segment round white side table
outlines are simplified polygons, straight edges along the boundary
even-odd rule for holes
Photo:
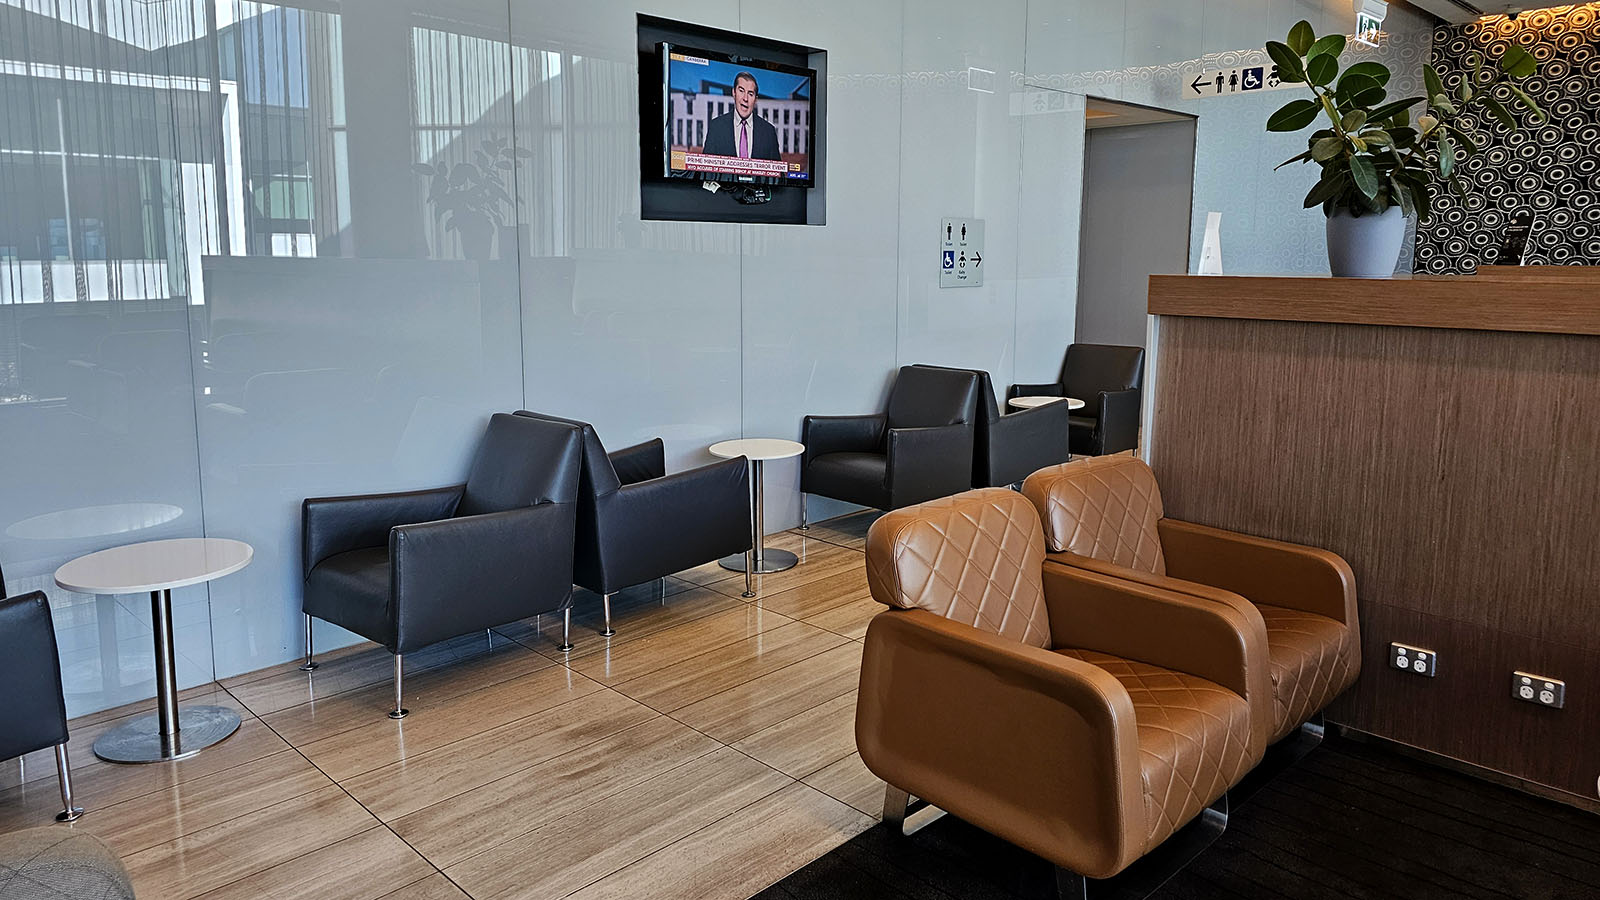
[[[1008,399],[1008,404],[1012,407],[1020,409],[1030,409],[1056,402],[1065,401],[1071,411],[1082,408],[1086,405],[1085,401],[1077,398],[1048,396],[1021,396]]]
[[[138,543],[95,552],[68,562],[55,572],[55,583],[63,589],[79,593],[103,595],[150,592],[155,649],[157,713],[140,716],[100,736],[92,746],[97,756],[110,762],[143,763],[186,759],[232,735],[241,725],[238,713],[226,707],[193,705],[178,707],[171,610],[171,590],[216,579],[244,568],[253,558],[253,548],[241,541],[210,538],[187,538]]]
[[[718,563],[726,569],[754,574],[767,574],[785,571],[798,564],[798,556],[786,550],[764,548],[764,461],[793,458],[804,453],[805,447],[801,443],[789,440],[756,438],[725,441],[713,445],[708,449],[711,454],[720,458],[736,458],[742,456],[750,460],[753,497],[751,505],[752,527],[752,551],[748,554],[737,554],[722,558]]]

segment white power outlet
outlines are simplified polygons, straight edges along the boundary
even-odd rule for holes
[[[1513,672],[1512,689],[1514,698],[1552,708],[1563,708],[1565,699],[1565,683],[1561,680],[1520,671]]]
[[[1390,664],[1393,668],[1428,677],[1435,677],[1437,673],[1437,652],[1395,642],[1390,645]]]

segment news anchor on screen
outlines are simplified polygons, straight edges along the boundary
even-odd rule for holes
[[[758,86],[755,76],[748,72],[739,72],[734,79],[734,111],[714,118],[708,124],[701,154],[778,161],[780,156],[777,132],[773,125],[755,114]]]

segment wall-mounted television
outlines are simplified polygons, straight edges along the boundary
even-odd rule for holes
[[[807,68],[663,42],[658,45],[664,119],[660,178],[810,187],[814,184],[814,153],[817,72]]]

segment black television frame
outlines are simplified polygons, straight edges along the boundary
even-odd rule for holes
[[[670,182],[726,182],[730,184],[814,189],[817,179],[817,155],[815,150],[817,134],[817,97],[819,90],[819,73],[814,69],[754,56],[726,53],[669,41],[662,41],[656,46],[659,55],[661,86],[661,163],[658,180]],[[806,128],[807,166],[804,178],[748,176],[724,173],[687,171],[677,172],[671,169],[672,136],[670,55],[675,52],[734,65],[745,65],[808,78],[810,85],[807,98],[807,117]]]

